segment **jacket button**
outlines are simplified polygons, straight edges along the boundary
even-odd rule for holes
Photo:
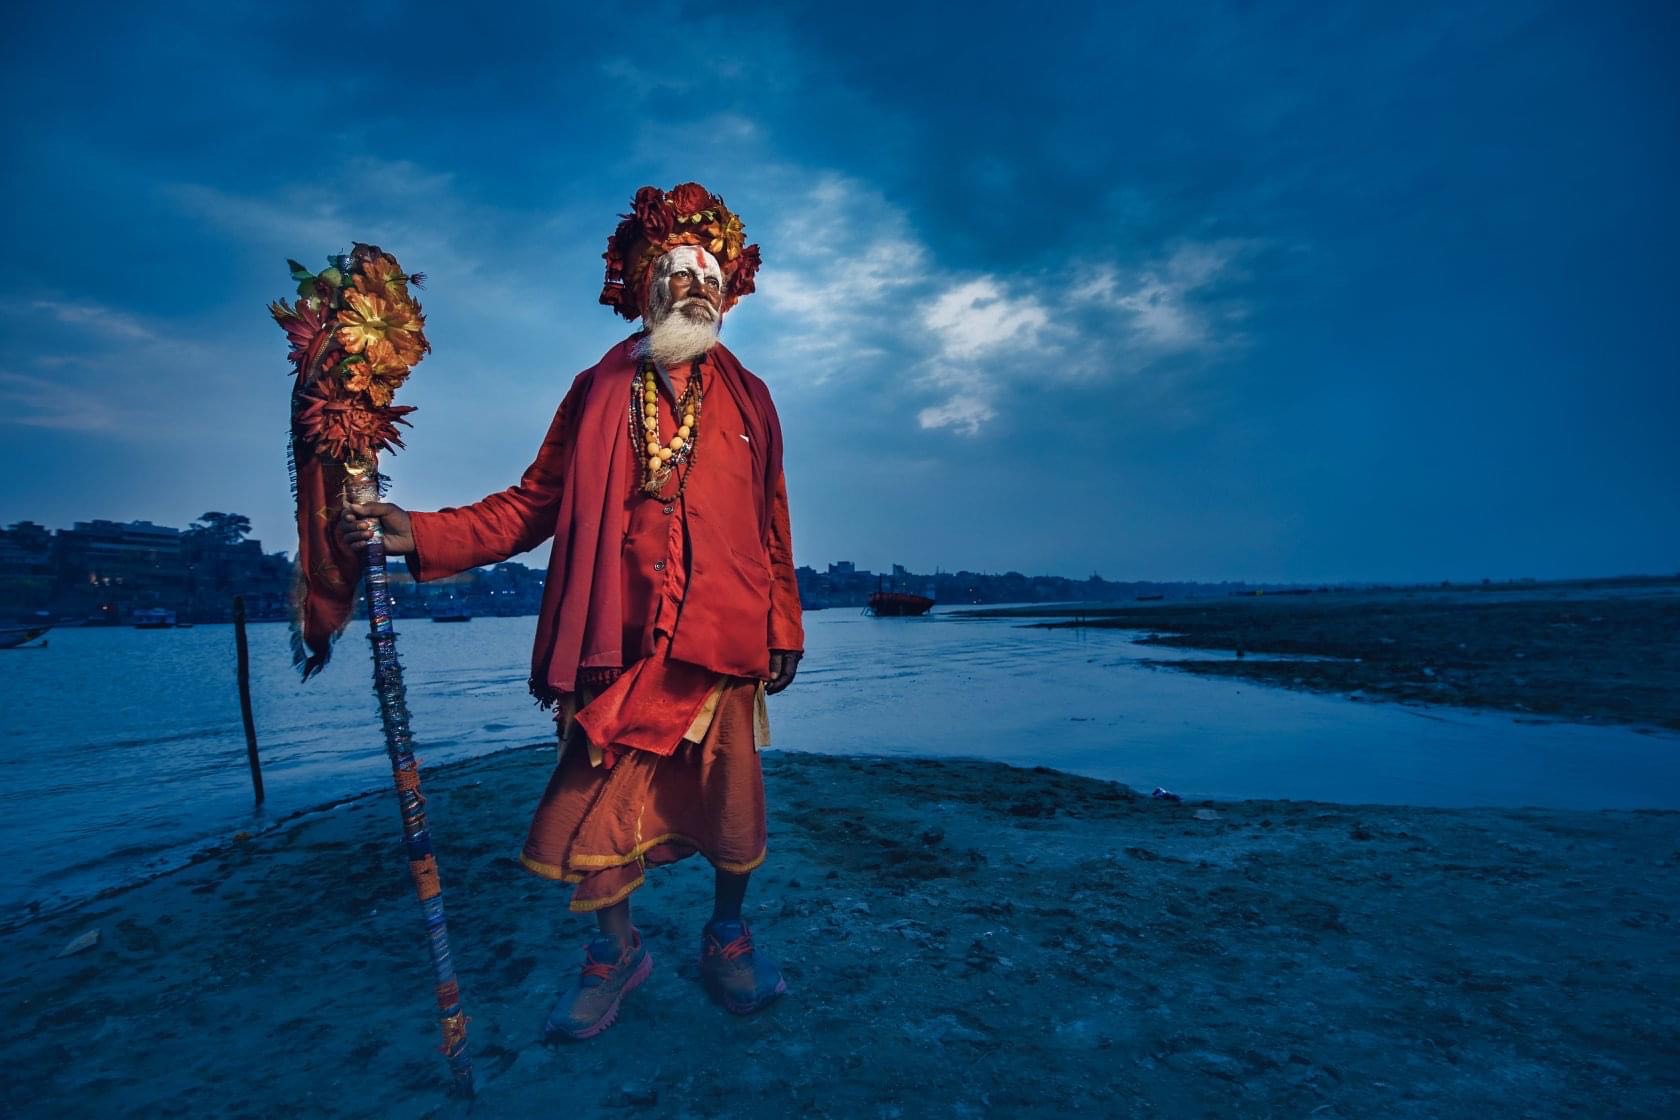
[[[662,512],[666,514],[670,514],[674,512],[674,504],[665,504],[663,507]]]
[[[665,560],[657,560],[653,566],[655,571],[663,571],[665,567]]]

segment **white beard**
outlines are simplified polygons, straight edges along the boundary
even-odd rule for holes
[[[657,317],[650,323],[648,332],[639,345],[639,352],[668,367],[688,362],[709,350],[718,340],[722,318],[713,310],[711,317],[692,317],[681,308],[688,303],[702,304],[711,310],[710,305],[698,297],[692,297],[671,309],[659,309]]]

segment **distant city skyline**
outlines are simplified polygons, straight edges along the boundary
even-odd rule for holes
[[[1075,578],[1323,583],[1586,577],[1673,571],[1680,563],[1680,445],[1671,432],[1680,392],[1667,324],[1680,293],[1680,103],[1672,65],[1680,7],[1639,5],[1538,3],[1159,8],[1077,5],[1025,22],[1017,9],[785,5],[741,15],[654,2],[634,22],[697,49],[679,66],[640,45],[617,10],[525,8],[516,37],[475,11],[434,3],[334,10],[332,47],[307,38],[290,10],[209,4],[103,7],[96,34],[42,5],[13,13],[0,74],[10,105],[0,223],[13,265],[0,283],[0,524],[104,518],[184,525],[206,509],[243,509],[267,548],[294,548],[285,465],[289,365],[265,304],[291,290],[286,267],[370,239],[431,277],[423,297],[433,346],[398,402],[419,407],[388,469],[394,502],[419,510],[468,503],[518,480],[572,378],[629,330],[597,303],[605,239],[638,186],[698,180],[728,199],[763,252],[757,291],[727,316],[722,339],[770,385],[784,423],[795,563],[1062,574]],[[376,43],[341,65],[342,43]]]
[[[227,622],[233,617],[235,598],[243,600],[245,617],[259,621],[287,620],[296,572],[285,552],[265,550],[259,539],[247,535],[249,519],[238,513],[209,512],[184,529],[144,520],[89,519],[54,529],[29,519],[0,526],[0,622],[28,619],[104,625]],[[796,569],[800,598],[806,609],[871,606],[878,591],[905,592],[931,603],[1110,602],[1243,593],[1250,585],[1177,583],[1145,584],[1039,573],[974,571],[916,572],[898,564],[878,573],[839,559],[820,569],[804,564]],[[423,617],[441,610],[450,615],[536,615],[543,597],[546,571],[515,559],[478,566],[449,577],[415,583],[400,558],[387,558],[393,598],[401,617]],[[1265,588],[1292,593],[1274,583]]]
[[[1347,580],[1341,581],[1221,579],[1197,580],[1179,578],[1133,577],[1102,572],[1035,571],[1016,568],[983,568],[961,563],[939,564],[923,569],[892,560],[881,564],[860,563],[848,557],[812,560],[796,559],[796,567],[820,574],[830,575],[851,573],[892,578],[898,572],[913,580],[943,574],[970,573],[989,576],[1017,575],[1032,579],[1057,579],[1077,582],[1097,577],[1108,583],[1126,583],[1279,585],[1360,584],[1377,583],[1426,586],[1447,579],[1455,583],[1536,579],[1603,578],[1646,575],[1655,576],[1675,574],[1678,568],[1538,577],[1530,573],[1488,573],[1475,577],[1426,577],[1402,580]],[[164,525],[147,518],[107,518],[79,517],[67,525],[50,525],[32,517],[0,522],[0,533],[31,524],[53,534],[62,528],[83,530],[104,524],[155,529],[163,532],[185,534],[190,526]],[[508,562],[526,567],[540,573],[546,570],[545,547],[511,557]],[[295,541],[278,547],[251,533],[245,542],[258,545],[265,556],[284,555],[289,559],[295,550]],[[391,565],[401,568],[400,557],[391,557]]]

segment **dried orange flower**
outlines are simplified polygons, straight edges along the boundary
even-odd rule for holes
[[[387,342],[410,364],[416,363],[426,346],[416,317],[408,307],[378,295],[372,295],[359,291],[346,291],[344,297],[346,306],[339,311],[337,339],[347,352],[360,355],[370,344]]]
[[[395,258],[386,253],[363,260],[352,280],[355,289],[365,294],[378,295],[401,302],[407,299],[407,282],[412,278],[403,272]]]

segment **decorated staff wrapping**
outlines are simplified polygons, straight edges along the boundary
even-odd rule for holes
[[[365,585],[374,667],[373,680],[402,816],[403,842],[428,929],[445,1055],[458,1089],[471,1093],[473,1085],[462,1005],[450,949],[437,861],[431,845],[391,616],[383,542],[378,530],[357,556],[331,531],[346,502],[365,503],[383,497],[385,479],[378,470],[378,452],[403,447],[396,428],[414,408],[391,404],[396,391],[429,349],[420,306],[408,289],[423,277],[404,273],[396,259],[372,245],[357,243],[350,254],[330,257],[326,269],[314,274],[295,261],[288,262],[299,288],[296,306],[278,300],[269,308],[291,343],[290,357],[296,369],[288,459],[298,517],[299,547],[291,596],[293,661],[305,681],[326,666],[334,642],[348,624],[359,579]]]

